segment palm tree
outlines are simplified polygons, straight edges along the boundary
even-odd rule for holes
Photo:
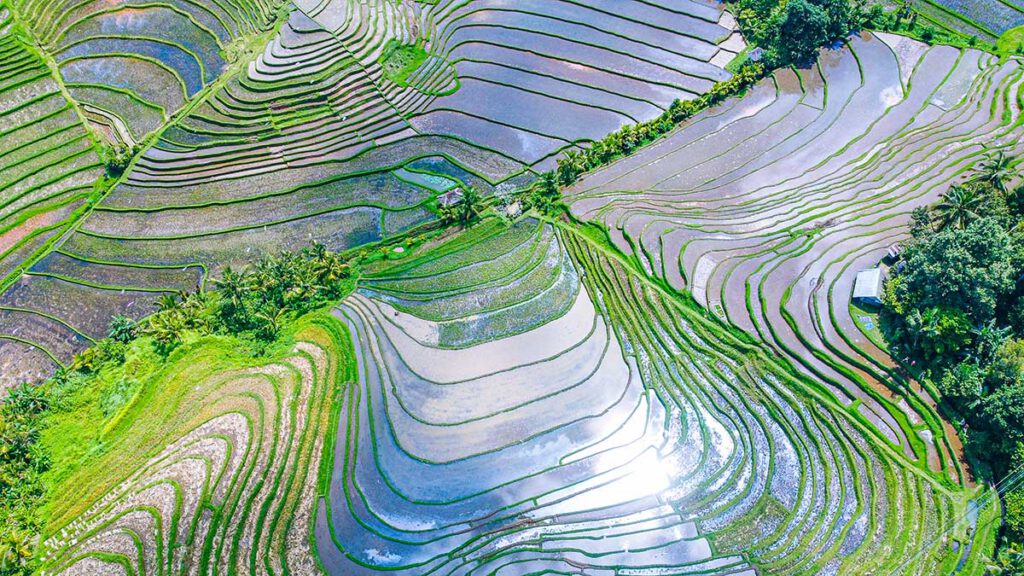
[[[223,270],[221,278],[212,280],[214,284],[231,305],[237,308],[241,306],[248,282],[248,272],[237,273],[229,266]]]
[[[157,343],[159,348],[164,352],[168,352],[175,347],[180,340],[181,336],[187,328],[186,323],[186,319],[182,313],[174,313],[172,314],[158,314],[149,318],[146,324],[145,333],[153,338]]]
[[[309,247],[306,248],[306,253],[315,261],[320,262],[327,258],[328,252],[326,245],[315,240],[312,240]]]
[[[458,217],[460,222],[464,225],[469,223],[477,213],[480,196],[474,187],[468,187],[463,190],[463,194],[458,206]]]
[[[979,327],[972,327],[972,333],[975,338],[975,350],[974,354],[978,363],[988,363],[992,361],[1001,345],[1008,339],[1011,334],[1011,327],[1000,327],[996,324],[996,320],[992,319],[987,323]]]
[[[564,157],[558,161],[557,165],[558,181],[563,185],[568,185],[574,182],[578,176],[584,171],[584,158],[582,153],[574,149],[566,150]]]
[[[954,185],[945,193],[936,208],[942,228],[952,226],[958,229],[964,229],[973,221],[979,218],[978,210],[984,202],[984,197],[973,188]]]
[[[264,311],[256,313],[255,317],[262,321],[263,325],[261,329],[265,335],[272,338],[276,336],[280,330],[282,324],[288,312],[288,308],[282,307],[275,310]]]
[[[320,282],[327,283],[332,283],[349,277],[351,272],[349,264],[345,262],[339,257],[332,257],[320,264],[317,269],[317,278]]]
[[[978,176],[978,179],[991,185],[995,189],[1004,195],[1007,191],[1007,184],[1016,177],[1017,173],[1012,163],[1012,159],[1004,151],[1000,151],[993,154],[989,154],[981,164]]]

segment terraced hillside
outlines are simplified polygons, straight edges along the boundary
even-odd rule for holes
[[[0,304],[55,318],[86,339],[103,336],[112,315],[142,316],[160,293],[192,288],[204,282],[207,272],[280,250],[298,248],[315,239],[338,251],[376,241],[433,220],[435,196],[463,184],[486,194],[503,194],[524,184],[563,151],[626,124],[657,116],[675,99],[692,97],[729,75],[722,68],[742,46],[732,21],[714,1],[586,3],[566,2],[517,3],[514,8],[488,0],[428,3],[390,1],[303,4],[293,10],[258,58],[196,98],[184,116],[172,122],[119,183],[54,251],[0,296]],[[275,6],[263,3],[213,4],[177,0],[165,6],[89,3],[73,10],[50,13],[49,3],[27,3],[20,8],[37,21],[37,34],[54,50],[71,93],[81,95],[84,110],[115,110],[130,117],[109,119],[114,127],[127,126],[134,140],[160,122],[225,66],[222,53],[259,30]],[[102,88],[86,77],[76,81],[71,69],[98,73],[130,56],[124,74],[154,82],[172,72],[185,79],[182,90],[157,90],[175,102],[159,102],[127,84]]]
[[[12,7],[31,27],[31,31],[41,45],[56,61],[71,96],[80,103],[90,122],[114,143],[134,144],[148,133],[157,129],[189,100],[226,70],[228,62],[238,55],[233,51],[245,37],[260,32],[272,21],[277,3],[258,0],[235,2],[219,2],[199,0],[165,0],[160,2],[91,0],[86,2],[65,0],[12,0]]]
[[[82,209],[97,180],[102,174],[101,163],[73,105],[68,101],[43,60],[31,45],[5,5],[0,3],[0,156],[0,285],[19,274],[23,263],[55,241]],[[38,379],[54,367],[52,358],[70,360],[71,350],[85,344],[80,335],[43,316],[0,306],[0,391],[17,382]]]
[[[347,336],[335,320],[311,319],[298,332],[293,350],[281,360],[266,365],[232,357],[216,341],[192,350],[164,371],[97,435],[100,447],[81,447],[80,463],[68,478],[60,478],[59,491],[50,498],[50,535],[42,544],[43,574],[111,575],[148,574],[315,574],[317,565],[311,537],[317,494],[323,490],[317,482],[317,469],[332,420],[332,407],[340,386],[348,379]]]
[[[355,341],[358,380],[344,391],[330,489],[319,510],[316,531],[318,553],[328,574],[478,574],[599,573],[640,574],[949,574],[964,556],[965,573],[979,573],[976,556],[965,552],[964,492],[917,466],[888,445],[857,411],[845,409],[816,381],[796,379],[765,352],[668,297],[583,238],[525,219],[506,231],[484,226],[420,257],[376,273],[338,309]]]
[[[855,327],[861,313],[851,308],[852,280],[859,269],[873,266],[902,238],[912,209],[933,202],[988,150],[1022,151],[1020,59],[1000,60],[978,51],[926,46],[900,37],[879,34],[853,38],[845,49],[824,52],[817,68],[797,71],[781,70],[746,95],[704,113],[644,152],[585,177],[569,191],[574,215],[606,224],[616,244],[633,255],[647,271],[692,294],[704,307],[769,343],[823,382],[847,405],[856,405],[894,447],[955,479],[960,475],[955,435],[936,417],[932,391],[911,388],[885,355]]]

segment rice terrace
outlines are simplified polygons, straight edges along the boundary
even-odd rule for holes
[[[307,575],[509,576],[1024,575],[1024,2],[1010,0],[0,0],[0,576]]]

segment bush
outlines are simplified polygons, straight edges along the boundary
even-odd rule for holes
[[[939,390],[946,398],[965,403],[973,402],[980,397],[982,393],[985,374],[977,365],[970,363],[962,363],[945,372],[939,383]]]
[[[134,156],[139,150],[137,145],[130,147],[123,144],[119,144],[113,147],[105,149],[102,154],[105,165],[106,175],[111,178],[116,178],[121,176],[130,164]]]
[[[122,315],[116,315],[112,320],[110,324],[108,336],[112,340],[122,343],[128,343],[136,337],[137,333],[137,324],[131,319]]]

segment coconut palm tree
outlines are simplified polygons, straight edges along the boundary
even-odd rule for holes
[[[585,161],[583,153],[574,149],[570,149],[565,152],[564,157],[557,162],[557,177],[559,184],[566,185],[572,184],[585,169]]]
[[[248,274],[245,270],[238,274],[229,266],[224,269],[221,278],[212,280],[215,286],[216,286],[224,298],[233,306],[237,308],[241,306],[243,301],[246,289],[248,285]]]
[[[458,205],[458,219],[464,225],[468,224],[477,214],[479,209],[480,195],[473,187],[468,187],[463,190],[463,195]]]
[[[255,317],[260,320],[262,324],[261,329],[265,336],[272,338],[276,337],[288,313],[288,308],[282,307],[275,310],[267,310],[256,313]]]
[[[157,314],[149,318],[146,323],[144,332],[155,340],[160,350],[164,353],[166,353],[173,349],[180,341],[181,336],[187,328],[185,315],[174,309],[177,312],[169,313]]]
[[[943,195],[941,200],[935,209],[942,229],[951,226],[958,229],[964,229],[973,221],[980,217],[978,211],[984,203],[984,198],[975,188],[953,185]]]
[[[1004,151],[999,151],[993,154],[989,154],[979,167],[978,179],[989,184],[995,189],[1004,195],[1007,191],[1007,185],[1017,176],[1017,172],[1013,165],[1012,158],[1007,155]]]
[[[319,282],[324,283],[333,283],[350,277],[351,273],[350,265],[335,255],[316,266],[316,275]]]

